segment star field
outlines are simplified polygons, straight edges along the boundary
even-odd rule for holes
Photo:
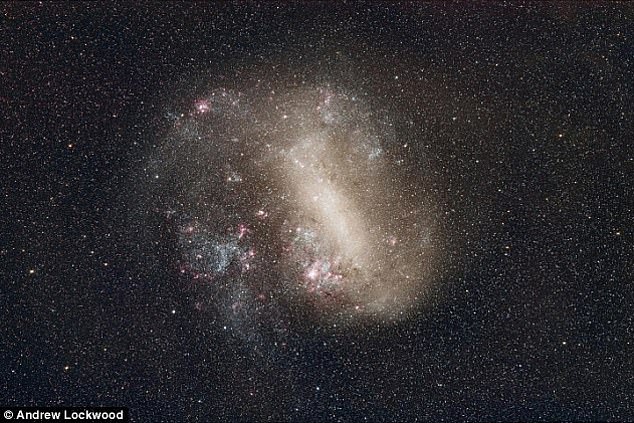
[[[133,421],[221,421],[634,420],[633,238],[632,7],[625,2],[336,3],[56,3],[14,2],[1,5],[0,75],[2,206],[0,325],[0,405],[41,406],[127,406]]]

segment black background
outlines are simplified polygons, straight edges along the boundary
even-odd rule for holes
[[[632,6],[626,3],[359,3],[305,3],[17,3],[0,5],[1,215],[0,275],[1,349],[0,403],[8,405],[127,405],[133,419],[144,421],[287,420],[389,421],[445,418],[477,420],[634,420],[634,388],[632,194],[634,162],[632,116]],[[442,300],[410,320],[391,328],[307,338],[290,357],[274,361],[259,360],[243,343],[214,326],[212,317],[198,313],[175,276],[171,240],[144,245],[152,220],[131,220],[129,210],[138,198],[135,179],[170,124],[164,116],[193,91],[222,74],[229,84],[240,83],[245,65],[269,70],[263,78],[276,78],[275,66],[314,74],[383,93],[376,100],[421,129],[412,133],[411,163],[431,161],[440,181],[433,188],[443,199],[446,267]]]

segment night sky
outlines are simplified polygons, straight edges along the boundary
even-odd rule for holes
[[[355,421],[496,420],[634,420],[634,182],[633,113],[634,7],[626,2],[276,3],[113,3],[15,2],[0,4],[0,164],[2,209],[0,251],[0,404],[24,406],[127,406],[134,421]]]

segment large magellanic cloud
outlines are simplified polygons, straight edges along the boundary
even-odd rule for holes
[[[264,339],[266,333],[274,335],[273,342],[281,341],[292,331],[310,326],[326,328],[362,326],[368,323],[386,325],[405,319],[424,304],[435,283],[433,268],[439,257],[441,236],[435,222],[433,198],[425,193],[424,180],[413,179],[397,153],[407,146],[385,113],[373,109],[372,103],[349,88],[323,84],[282,88],[260,83],[253,85],[246,83],[233,88],[215,87],[193,99],[187,108],[169,113],[173,124],[148,165],[147,172],[156,201],[176,233],[180,272],[185,280],[198,288],[195,307],[209,309],[225,320],[230,327],[249,339]]]

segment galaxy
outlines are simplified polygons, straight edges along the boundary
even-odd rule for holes
[[[175,113],[177,117],[145,171],[153,199],[160,199],[153,207],[165,210],[166,221],[178,240],[181,275],[203,286],[203,301],[241,327],[245,320],[257,319],[270,328],[280,323],[269,319],[284,310],[286,322],[301,325],[309,322],[325,329],[347,324],[395,321],[421,306],[433,288],[435,276],[431,271],[440,235],[436,234],[433,202],[430,195],[425,195],[425,172],[415,181],[407,179],[408,168],[398,162],[398,155],[408,145],[399,143],[399,134],[387,123],[390,116],[377,117],[360,96],[329,86],[306,86],[283,89],[261,82],[254,87],[242,86],[243,92],[219,88],[195,101],[190,109]]]
[[[405,422],[410,421],[622,421],[634,420],[634,251],[632,239],[632,27],[634,9],[626,2],[370,2],[94,3],[7,2],[1,6],[0,103],[6,122],[0,127],[3,212],[1,244],[0,407],[4,418],[18,407],[126,407],[131,421]]]

